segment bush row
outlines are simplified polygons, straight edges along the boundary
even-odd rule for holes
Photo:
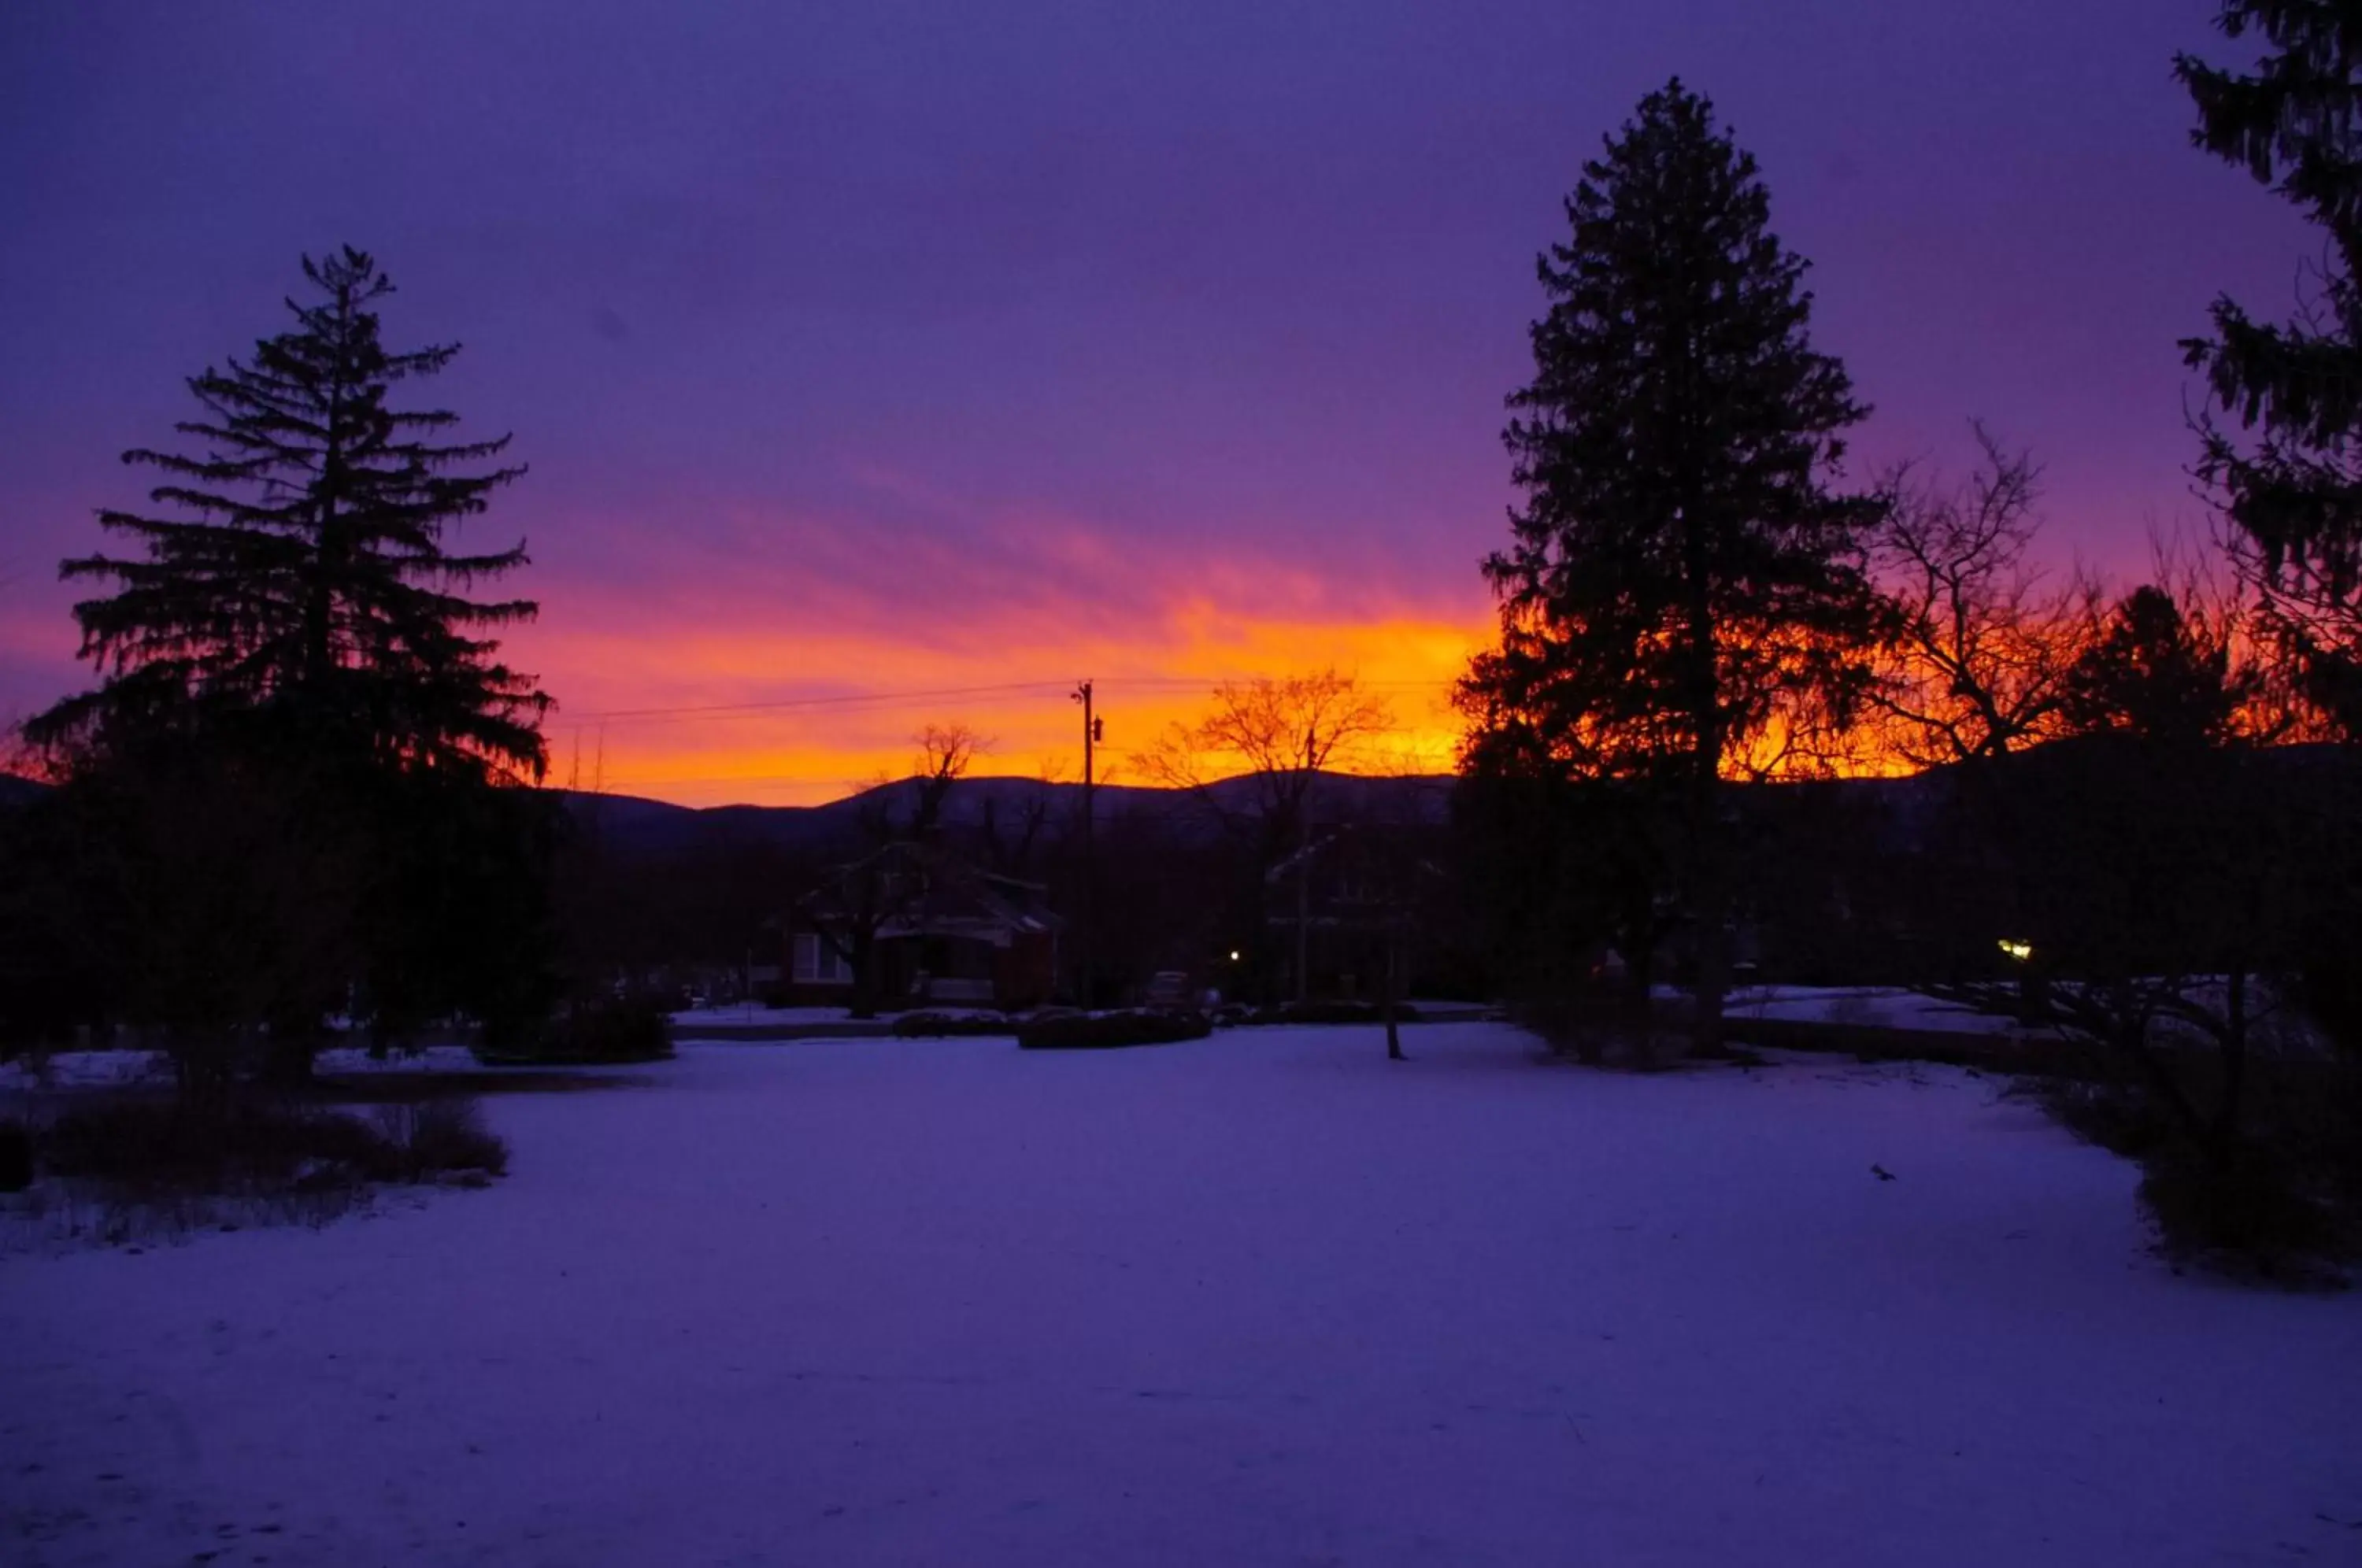
[[[669,1012],[661,1001],[645,997],[580,1001],[551,1021],[535,1040],[499,1049],[478,1048],[475,1054],[484,1064],[496,1066],[590,1066],[635,1064],[668,1059],[674,1055]]]
[[[955,1014],[923,1010],[900,1014],[892,1024],[892,1034],[902,1038],[1008,1035],[1018,1031],[1018,1024],[998,1012]]]
[[[122,1099],[73,1106],[42,1127],[21,1128],[23,1170],[28,1184],[35,1173],[96,1183],[126,1192],[244,1195],[349,1187],[373,1182],[419,1182],[451,1175],[499,1176],[506,1171],[507,1146],[485,1128],[474,1101],[462,1099],[381,1106],[368,1116],[272,1103],[240,1104],[219,1110],[201,1110],[169,1100]]]
[[[1024,1049],[1099,1049],[1164,1043],[1204,1038],[1211,1032],[1211,1022],[1203,1013],[1187,1010],[1136,1009],[1096,1013],[1060,1013],[1032,1017],[1017,1025],[1018,1044]]]

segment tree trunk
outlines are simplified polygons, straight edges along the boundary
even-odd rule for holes
[[[304,1088],[314,1081],[315,1055],[318,1043],[307,1031],[273,1029],[266,1039],[263,1054],[263,1076],[270,1084],[281,1088]]]
[[[2129,1056],[2193,1144],[2202,1150],[2215,1147],[2210,1124],[2203,1119],[2169,1067],[2149,1044],[2150,1023],[2147,1014],[2118,1001],[2114,1033],[2118,1052]]]
[[[1299,858],[1297,868],[1295,973],[1295,999],[1300,1005],[1308,999],[1308,889],[1310,867],[1308,861]]]
[[[1627,908],[1623,929],[1617,936],[1617,950],[1627,967],[1606,1027],[1622,1033],[1634,1060],[1646,1062],[1654,1058],[1657,1019],[1654,990],[1659,934],[1651,898],[1637,895]],[[1584,1058],[1587,1065],[1601,1065],[1610,1041],[1596,1041]]]
[[[2227,1158],[2237,1143],[2247,1056],[2247,971],[2235,967],[2227,978],[2225,1026],[2223,1038],[2224,1075],[2215,1133],[2218,1152]]]
[[[1399,1037],[1398,972],[1398,942],[1390,933],[1386,944],[1385,967],[1382,984],[1382,1014],[1386,1040],[1388,1059],[1397,1061],[1408,1059],[1402,1049]]]
[[[1730,890],[1717,823],[1710,819],[1699,824],[1694,841],[1697,858],[1692,888],[1695,968],[1690,1031],[1690,1055],[1702,1058],[1723,1058],[1727,1053],[1723,1032],[1725,1003],[1730,979]]]
[[[851,944],[854,981],[850,1016],[857,1021],[874,1019],[877,1011],[877,950],[873,933],[863,926],[855,929]]]
[[[174,1031],[168,1037],[180,1102],[184,1110],[212,1114],[220,1113],[227,1105],[232,1077],[230,1043],[219,1031]]]

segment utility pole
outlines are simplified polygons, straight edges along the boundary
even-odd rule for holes
[[[1306,782],[1298,814],[1297,892],[1295,979],[1296,999],[1300,1005],[1308,999],[1308,887],[1311,874],[1313,832],[1309,810],[1318,780],[1315,767],[1315,732],[1308,725],[1305,746]]]
[[[1092,926],[1095,911],[1095,747],[1103,736],[1103,721],[1094,714],[1094,683],[1086,678],[1070,696],[1083,708],[1083,829],[1084,866],[1078,941],[1079,1004],[1088,1010],[1093,1000],[1093,971]]]
[[[1295,983],[1296,1001],[1301,1005],[1308,999],[1308,886],[1311,873],[1309,835],[1308,830],[1297,856]]]

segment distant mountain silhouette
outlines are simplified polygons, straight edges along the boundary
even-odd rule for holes
[[[25,803],[40,797],[48,792],[50,787],[39,781],[0,771],[0,806],[11,806]]]
[[[594,823],[608,844],[626,854],[668,854],[712,844],[756,844],[793,850],[823,850],[859,840],[866,822],[884,815],[906,824],[914,813],[920,781],[902,778],[842,800],[809,807],[731,806],[691,808],[629,796],[562,792],[569,811],[585,825]],[[1314,779],[1308,797],[1313,820],[1347,818],[1441,823],[1448,817],[1450,776],[1371,777],[1322,773]],[[1218,782],[1204,792],[1127,785],[1098,786],[1097,816],[1102,828],[1142,818],[1184,827],[1195,822],[1212,833],[1220,816],[1251,817],[1256,813],[1259,782],[1244,777]],[[1081,811],[1082,785],[1022,778],[979,778],[961,780],[952,788],[944,805],[944,824],[951,829],[979,829],[990,814],[1004,831],[1019,830],[1028,814],[1040,810],[1058,826],[1075,821]]]
[[[914,813],[919,781],[903,778],[818,806],[773,807],[745,805],[696,808],[627,795],[554,790],[577,823],[595,826],[605,843],[622,854],[664,856],[694,849],[750,845],[819,855],[863,843],[866,820],[887,814],[906,824]],[[1308,797],[1312,821],[1443,822],[1449,819],[1452,776],[1377,777],[1320,773]],[[1215,834],[1221,818],[1250,819],[1255,814],[1261,783],[1245,776],[1217,783],[1204,792],[1129,785],[1099,785],[1097,817],[1103,832],[1142,819]],[[1077,820],[1082,786],[1027,778],[982,778],[960,780],[951,790],[943,810],[946,827],[976,831],[992,815],[1003,833],[1021,833],[1028,813],[1040,809],[1055,830]],[[1831,792],[1871,806],[1876,814],[1871,830],[1892,849],[1918,842],[1956,788],[1955,769],[1941,767],[1911,777],[1848,778],[1774,788]],[[2356,765],[2353,753],[2334,745],[2302,745],[2272,749],[2270,765],[2323,779],[2352,778]],[[50,785],[0,772],[0,808],[26,803],[48,793]],[[2003,771],[2022,765],[2031,752],[2002,760]]]
[[[859,840],[866,822],[884,815],[906,824],[915,813],[919,780],[901,778],[818,806],[728,805],[699,809],[631,795],[554,790],[578,823],[597,826],[607,843],[624,852],[665,854],[705,845],[759,844],[792,849],[824,849]],[[1442,823],[1448,813],[1451,776],[1370,777],[1323,773],[1314,779],[1308,797],[1314,821],[1351,818]],[[1081,810],[1082,785],[1025,778],[980,778],[961,780],[951,789],[942,811],[945,827],[977,830],[991,815],[1004,830],[1020,830],[1029,812],[1043,812],[1052,825],[1075,821]],[[1128,820],[1204,823],[1210,831],[1219,816],[1251,817],[1257,813],[1258,780],[1244,777],[1218,782],[1203,792],[1130,785],[1098,786],[1098,820],[1103,828]],[[37,800],[51,787],[34,780],[0,772],[0,807]]]

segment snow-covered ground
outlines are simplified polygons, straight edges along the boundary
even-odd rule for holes
[[[2013,1020],[1984,1013],[1899,988],[1766,986],[1735,988],[1727,999],[1726,1010],[1729,1016],[1772,1019],[1938,1032],[2007,1033],[2015,1027]]]
[[[1505,1026],[1437,1024],[1409,1036],[1415,1062],[1387,1065],[1374,1029],[1261,1029],[1157,1050],[1026,1054],[996,1038],[690,1048],[631,1088],[487,1100],[515,1152],[511,1177],[311,1231],[245,1231],[160,1248],[0,1260],[0,1561],[12,1564],[2169,1564],[2362,1561],[2362,1298],[2277,1296],[2173,1274],[2144,1251],[2129,1168],[1965,1073],[1798,1062],[1760,1070],[1625,1076],[1545,1066]]]
[[[66,1052],[23,1056],[0,1063],[0,1097],[40,1090],[170,1084],[173,1077],[171,1059],[164,1052],[143,1049],[112,1049]],[[484,1071],[466,1046],[439,1045],[373,1058],[364,1047],[341,1047],[319,1052],[315,1059],[315,1071],[325,1076],[348,1076],[372,1073],[447,1073]]]

